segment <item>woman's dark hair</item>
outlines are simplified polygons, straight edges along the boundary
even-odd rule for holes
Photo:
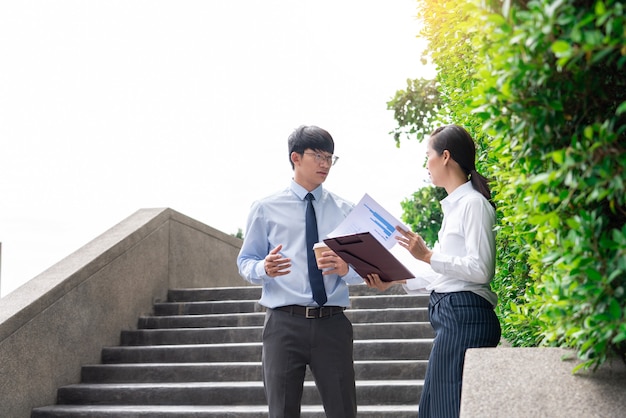
[[[491,194],[487,179],[476,171],[475,161],[476,153],[476,147],[473,139],[469,133],[463,127],[453,124],[440,127],[436,129],[431,133],[430,140],[431,148],[441,155],[444,150],[449,150],[452,159],[458,163],[461,168],[470,179],[473,186],[479,192],[495,207]]]
[[[307,148],[316,151],[323,151],[332,154],[334,153],[334,142],[332,137],[329,132],[316,126],[308,126],[302,125],[294,130],[288,139],[289,159],[293,169],[294,165],[290,157],[292,152],[296,152],[302,154]]]

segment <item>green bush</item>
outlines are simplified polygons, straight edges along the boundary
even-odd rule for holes
[[[437,85],[441,109],[438,120],[430,118],[429,123],[450,120],[465,126],[472,132],[479,146],[479,170],[492,179],[493,196],[498,208],[498,247],[497,274],[492,287],[500,296],[498,312],[506,339],[516,346],[544,345],[570,347],[576,350],[584,368],[597,367],[614,353],[626,360],[626,192],[626,22],[623,3],[614,1],[536,0],[487,8],[471,1],[460,3],[449,0],[422,0],[419,17],[425,22],[423,35],[429,42],[428,55],[438,68]],[[413,208],[433,204],[419,199],[433,197],[427,194],[414,194]]]
[[[432,247],[437,242],[443,216],[439,202],[448,195],[444,188],[429,186],[424,187],[413,193],[412,198],[403,200],[401,204],[403,211],[402,219],[404,223],[411,226],[412,230],[420,234],[428,246]]]

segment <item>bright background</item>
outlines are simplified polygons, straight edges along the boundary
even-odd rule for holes
[[[366,192],[400,219],[400,202],[427,182],[422,145],[415,141],[404,142],[399,150],[389,134],[396,124],[386,106],[397,90],[404,89],[408,78],[433,78],[434,71],[419,64],[424,42],[417,38],[416,0],[227,0],[219,1],[149,0],[26,0],[0,3],[0,240],[2,247],[0,292],[6,295],[141,208],[169,207],[231,235],[244,228],[250,202],[287,186],[292,176],[286,145],[287,136],[300,124],[322,126],[334,137],[339,158],[324,187],[356,203]]]

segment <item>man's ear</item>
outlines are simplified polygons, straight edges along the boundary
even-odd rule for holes
[[[291,160],[294,165],[296,165],[301,161],[302,155],[294,151],[293,151],[290,156]]]

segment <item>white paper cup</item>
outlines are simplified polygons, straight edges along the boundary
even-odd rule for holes
[[[316,260],[322,257],[322,253],[325,251],[329,251],[330,250],[328,246],[323,242],[319,242],[315,244],[314,243],[313,249],[315,254]]]

